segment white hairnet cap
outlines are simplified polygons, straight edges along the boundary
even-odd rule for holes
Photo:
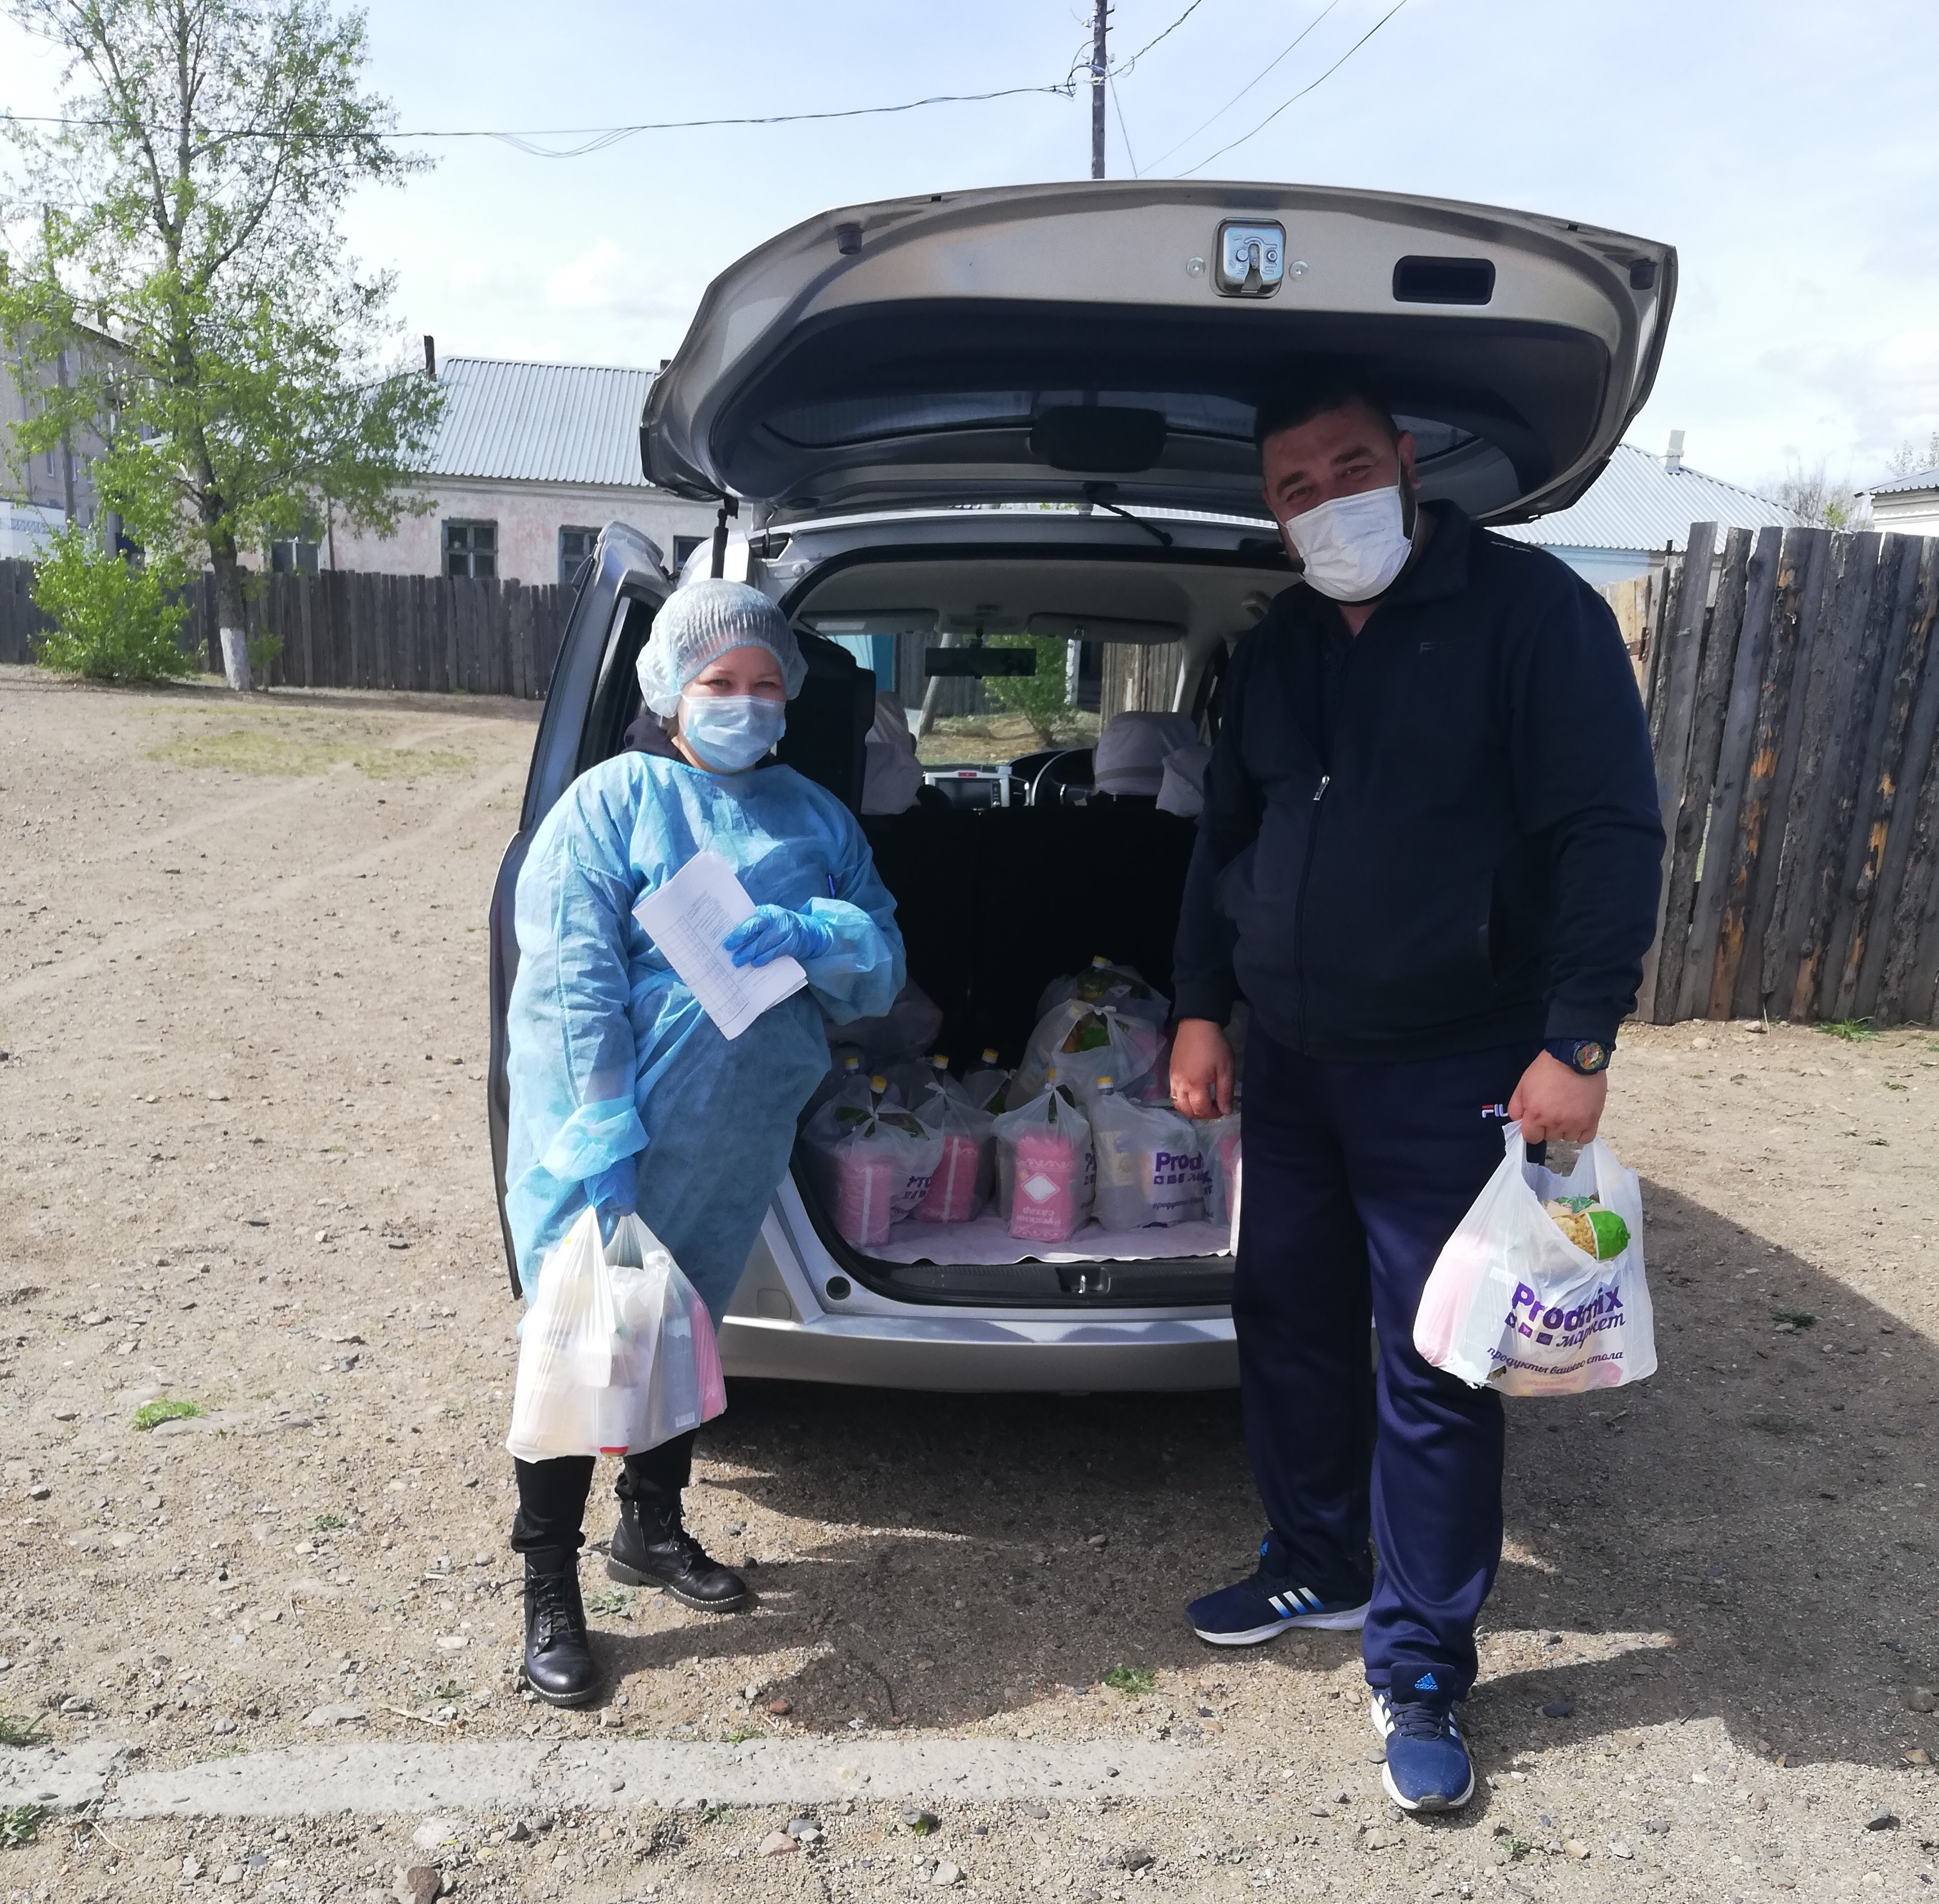
[[[638,657],[638,672],[645,702],[652,711],[663,717],[675,711],[683,688],[719,656],[738,647],[756,645],[768,650],[781,665],[787,698],[799,693],[807,672],[807,664],[783,612],[769,598],[747,583],[708,577],[674,590],[656,614],[650,638]]]

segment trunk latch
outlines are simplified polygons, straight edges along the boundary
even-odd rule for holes
[[[1222,294],[1238,297],[1268,297],[1276,294],[1284,279],[1286,248],[1284,228],[1277,223],[1225,223],[1219,227],[1216,285]]]

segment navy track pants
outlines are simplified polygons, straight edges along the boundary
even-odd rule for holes
[[[1362,1641],[1368,1683],[1383,1689],[1396,1664],[1431,1668],[1444,1689],[1464,1697],[1476,1674],[1474,1626],[1499,1564],[1502,1533],[1503,1415],[1500,1398],[1432,1369],[1414,1349],[1411,1330],[1423,1287],[1441,1248],[1503,1156],[1502,1110],[1538,1046],[1517,1046],[1434,1060],[1381,1062],[1314,1060],[1277,1045],[1254,1028],[1247,1042],[1242,1112],[1244,1187],[1234,1301],[1247,1452],[1269,1522],[1290,1552],[1292,1580],[1327,1597],[1365,1593],[1370,1533],[1380,1563]],[[1377,1333],[1377,1354],[1369,1368],[1369,1317]]]

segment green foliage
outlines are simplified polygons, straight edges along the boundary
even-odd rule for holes
[[[1770,1311],[1773,1321],[1799,1330],[1807,1329],[1814,1326],[1818,1319],[1815,1313],[1797,1309],[1775,1308]]]
[[[282,654],[284,645],[282,637],[271,634],[248,636],[246,644],[252,677],[263,680],[266,685],[266,676],[272,665]]]
[[[41,1806],[29,1803],[0,1811],[0,1850],[23,1848],[32,1842],[44,1812]]]
[[[1155,1690],[1156,1684],[1155,1672],[1149,1668],[1119,1665],[1103,1674],[1103,1683],[1128,1698],[1143,1697]]]
[[[1819,1022],[1813,1028],[1821,1033],[1849,1042],[1858,1043],[1874,1040],[1879,1035],[1869,1018]]]
[[[35,656],[40,665],[53,671],[105,681],[154,681],[178,678],[196,672],[196,663],[177,638],[187,611],[167,584],[180,580],[179,571],[166,561],[137,567],[103,550],[90,532],[72,523],[57,533],[35,571],[31,593],[36,604],[56,620],[55,631],[40,638]]]
[[[0,128],[17,160],[17,204],[46,209],[11,234],[12,270],[0,287],[0,338],[31,367],[68,352],[68,386],[46,388],[37,413],[13,426],[18,451],[31,456],[70,440],[87,448],[100,497],[151,554],[214,565],[221,624],[243,627],[241,551],[289,535],[331,507],[353,523],[383,532],[423,501],[401,495],[440,409],[439,385],[391,359],[388,275],[360,273],[339,230],[345,203],[360,185],[400,181],[424,164],[380,136],[394,122],[388,102],[361,87],[367,32],[361,14],[337,15],[324,0],[8,0],[16,22],[70,55],[58,129],[48,133],[14,120]]]
[[[166,1421],[200,1417],[204,1412],[199,1403],[185,1400],[158,1400],[141,1405],[136,1410],[133,1418],[136,1430],[147,1431]]]
[[[23,1720],[8,1714],[0,1714],[0,1747],[21,1747],[32,1743],[39,1734],[40,1720],[37,1716]]]
[[[327,1511],[313,1517],[311,1524],[312,1530],[320,1532],[329,1532],[341,1530],[348,1525],[348,1522],[343,1516],[333,1511]]]
[[[987,696],[997,706],[1029,720],[1042,746],[1052,745],[1056,724],[1073,711],[1066,690],[1067,642],[1063,638],[1023,635],[989,637],[985,645],[992,647],[1034,647],[1037,668],[1033,675],[988,678],[982,683]]]

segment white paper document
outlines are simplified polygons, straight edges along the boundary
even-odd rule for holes
[[[721,943],[728,933],[756,909],[726,860],[717,852],[703,850],[656,889],[641,897],[632,910],[635,917],[726,1039],[735,1040],[763,1013],[805,986],[808,976],[798,961],[785,955],[763,966],[737,967]]]

